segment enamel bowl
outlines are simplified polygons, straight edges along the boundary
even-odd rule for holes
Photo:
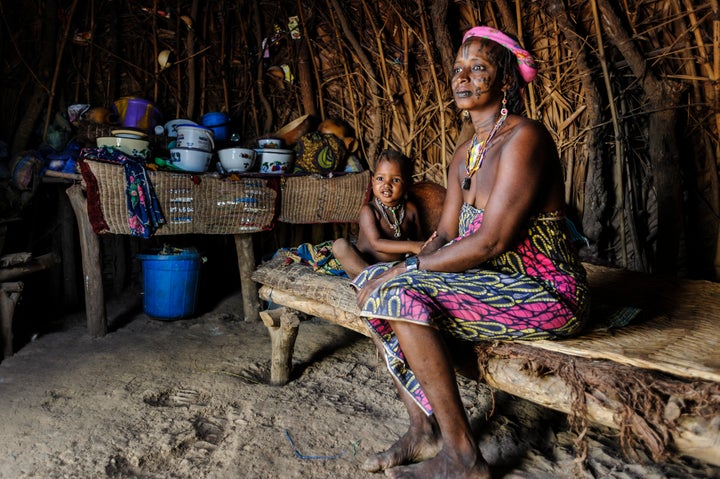
[[[177,138],[178,134],[177,128],[180,126],[197,126],[197,123],[187,119],[176,119],[169,121],[164,125],[165,133],[169,138]]]
[[[264,149],[278,149],[282,147],[282,140],[278,138],[262,138],[257,140],[259,148]]]
[[[173,166],[187,172],[203,173],[207,171],[212,157],[212,152],[189,148],[176,147],[170,149],[170,157],[167,162]]]
[[[140,130],[132,129],[115,129],[111,130],[111,134],[116,137],[119,137],[133,139],[147,139],[148,135],[144,132]]]
[[[260,173],[281,174],[290,172],[291,163],[294,159],[295,153],[293,150],[270,148],[272,149],[263,149],[258,151],[260,155]]]
[[[220,163],[223,169],[228,172],[247,172],[253,167],[256,157],[256,152],[252,149],[236,147],[221,149],[217,152]]]
[[[149,140],[134,138],[130,138],[115,136],[110,137],[99,137],[95,140],[98,147],[109,147],[114,148],[131,157],[146,160],[150,157],[150,144]]]
[[[181,125],[176,128],[177,132],[176,146],[179,148],[187,148],[203,150],[208,152],[212,152],[215,146],[214,141],[214,136],[213,131],[208,128],[195,125]]]

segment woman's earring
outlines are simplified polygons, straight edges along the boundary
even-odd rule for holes
[[[463,110],[462,115],[462,119],[466,121],[467,121],[470,119],[470,115],[469,111],[465,110]]]
[[[507,105],[507,90],[503,90],[503,98],[501,108],[501,115],[505,116],[508,114]]]

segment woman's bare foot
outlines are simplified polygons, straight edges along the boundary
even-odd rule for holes
[[[434,478],[453,479],[489,479],[490,475],[489,466],[478,452],[474,459],[458,457],[452,458],[444,451],[442,451],[434,457],[420,463],[407,466],[400,466],[385,470],[385,475],[394,479],[420,479],[425,478],[430,479]]]
[[[363,469],[369,472],[376,472],[398,466],[426,460],[433,457],[440,451],[442,444],[440,438],[435,434],[419,434],[409,430],[395,443],[385,451],[368,458],[363,465]]]

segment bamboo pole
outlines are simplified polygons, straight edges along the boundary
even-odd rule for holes
[[[198,116],[202,115],[207,109],[207,72],[208,68],[207,63],[207,56],[203,55],[201,63],[200,74],[200,103],[198,112]],[[202,39],[208,39],[208,26],[211,20],[209,12],[210,4],[206,2],[204,6],[202,21]]]
[[[403,50],[402,73],[400,76],[403,94],[405,100],[408,130],[407,133],[408,143],[414,139],[417,125],[416,111],[413,99],[414,98],[411,93],[413,90],[409,81],[409,75],[410,75],[408,58],[410,53],[409,42],[410,31],[407,27],[402,30],[403,42]],[[418,148],[418,151],[424,151],[424,148]],[[412,156],[410,151],[408,151],[408,156]]]
[[[86,72],[85,95],[85,101],[89,104],[92,97],[90,92],[90,88],[94,63],[94,56],[95,50],[94,45],[94,41],[88,42],[88,62]],[[89,30],[91,39],[94,39],[96,34],[95,27],[95,0],[91,0],[90,5],[90,21]]]
[[[330,15],[337,44],[337,53],[343,58],[342,65],[344,73],[344,78],[346,85],[346,94],[350,96],[348,102],[352,110],[352,117],[356,118],[358,115],[354,90],[350,81],[351,75],[343,55],[343,47],[340,33],[335,20],[335,16]],[[330,3],[328,3],[329,10],[332,11]],[[373,23],[373,30],[375,27]]]
[[[221,34],[220,59],[221,77],[223,96],[223,111],[229,113],[230,111],[230,103],[227,72],[228,71],[226,50],[227,48],[226,13],[224,10],[224,1],[219,6],[220,12]]]
[[[396,128],[402,125],[397,107],[396,102],[392,100],[393,94],[392,88],[390,84],[390,75],[387,68],[387,64],[385,59],[386,55],[383,43],[382,36],[369,11],[367,11],[367,17],[374,37],[374,41],[377,49],[377,59],[378,73],[385,91],[384,102],[389,104],[392,118],[388,130],[390,131],[393,138],[401,147],[402,153],[407,154],[407,149],[406,136],[404,131],[399,134],[395,135]]]
[[[344,35],[358,59],[361,66],[368,76],[368,82],[371,98],[371,106],[368,113],[370,123],[372,127],[371,131],[367,139],[369,145],[366,158],[371,168],[373,167],[372,161],[375,155],[378,146],[382,138],[381,108],[379,99],[381,95],[379,91],[377,77],[373,64],[367,56],[359,41],[358,41],[342,8],[337,0],[329,0],[342,28]],[[365,0],[362,1],[366,9]]]
[[[253,10],[253,17],[255,29],[255,34],[256,44],[261,47],[258,50],[256,77],[258,99],[263,107],[264,115],[265,120],[262,127],[261,133],[265,134],[270,131],[273,123],[273,111],[271,106],[264,93],[264,87],[263,54],[264,54],[262,33],[261,29],[260,6],[255,2],[251,2]],[[264,48],[269,48],[269,45],[265,45]]]
[[[713,104],[715,113],[715,134],[720,136],[720,41],[720,12],[717,0],[710,0],[713,14],[713,86],[715,95],[713,100]],[[716,279],[720,277],[720,225],[719,223],[716,239],[717,246],[715,260],[715,271]],[[715,158],[716,162],[720,161],[720,142],[716,142]]]
[[[606,59],[602,34],[601,22],[598,7],[597,0],[591,0],[592,13],[596,29],[596,34],[598,54],[599,59],[603,73],[603,77],[610,110],[615,142],[615,158],[613,174],[615,189],[615,199],[617,203],[616,209],[619,213],[620,226],[619,231],[620,237],[622,266],[626,267],[628,261],[625,234],[626,229],[625,218],[623,167],[624,153],[621,138],[621,134],[618,115],[611,83],[610,82],[610,74]]]
[[[53,116],[53,111],[58,79],[60,73],[64,51],[73,21],[74,15],[78,2],[78,0],[74,0],[69,10],[63,35],[58,50],[54,72],[50,89],[48,103],[42,137],[44,143],[47,139],[47,134],[51,119]]]
[[[176,105],[175,118],[181,118],[181,103],[183,102],[182,77],[182,72],[180,62],[175,62],[175,86],[177,93],[177,100]],[[182,45],[181,35],[180,35],[182,23],[180,5],[178,2],[175,9],[175,30],[177,33],[175,37],[175,50],[176,58],[179,58]]]
[[[324,105],[322,88],[320,88],[321,83],[317,57],[313,52],[308,22],[301,0],[297,0],[297,8],[300,19],[300,23],[303,29],[302,34],[306,47],[307,56],[312,66],[312,70],[316,86],[317,84],[316,93],[317,98],[314,102],[303,96],[303,103],[305,107],[305,113],[310,114],[314,116],[319,114],[320,118],[324,118]],[[353,119],[355,131],[359,131],[359,119],[355,115]]]
[[[196,73],[194,53],[195,49],[195,37],[194,26],[192,25],[187,25],[188,29],[188,33],[186,39],[186,50],[188,53],[187,78],[187,92],[186,113],[189,118],[192,118],[195,113],[196,78]],[[193,0],[191,10],[191,22],[196,20],[199,7],[199,0]]]
[[[682,0],[688,13],[690,24],[690,30],[693,34],[697,45],[697,55],[701,59],[697,62],[705,72],[712,87],[709,102],[713,105],[715,133],[716,136],[720,135],[720,12],[717,0],[710,0],[713,22],[713,43],[711,53],[713,58],[708,58],[708,50],[704,42],[701,28],[694,9],[694,4],[687,0]],[[716,249],[714,263],[715,274],[716,278],[720,278],[720,222],[716,234]],[[717,169],[720,159],[720,142],[715,141],[715,163]],[[717,215],[719,203],[717,195],[713,195],[713,210]],[[715,177],[717,178],[717,171]]]
[[[447,139],[445,133],[447,129],[447,121],[444,100],[442,96],[442,91],[439,84],[437,72],[433,61],[429,61],[429,66],[433,80],[433,84],[440,118],[440,131],[444,133],[440,137],[441,146],[439,151],[443,152],[447,152]],[[420,17],[420,21],[422,36],[422,44],[428,58],[434,58],[427,40],[428,36],[427,30],[425,11],[421,0],[417,0],[417,5],[421,13],[424,13]],[[448,178],[447,173],[450,155],[443,154],[441,157],[443,186],[447,186]]]
[[[152,27],[153,63],[153,91],[152,100],[154,104],[157,104],[158,99],[159,87],[158,81],[159,77],[159,68],[160,68],[158,60],[158,46],[157,39],[158,41],[157,26],[157,11],[158,9],[157,0],[153,0],[152,15],[152,21],[151,25]]]

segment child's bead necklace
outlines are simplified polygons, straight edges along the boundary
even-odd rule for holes
[[[404,203],[400,203],[399,205],[392,207],[384,205],[376,196],[375,202],[382,216],[386,221],[394,232],[393,234],[395,238],[400,238],[402,234],[400,227],[405,217],[405,210]],[[393,221],[391,221],[388,212],[392,213]]]

